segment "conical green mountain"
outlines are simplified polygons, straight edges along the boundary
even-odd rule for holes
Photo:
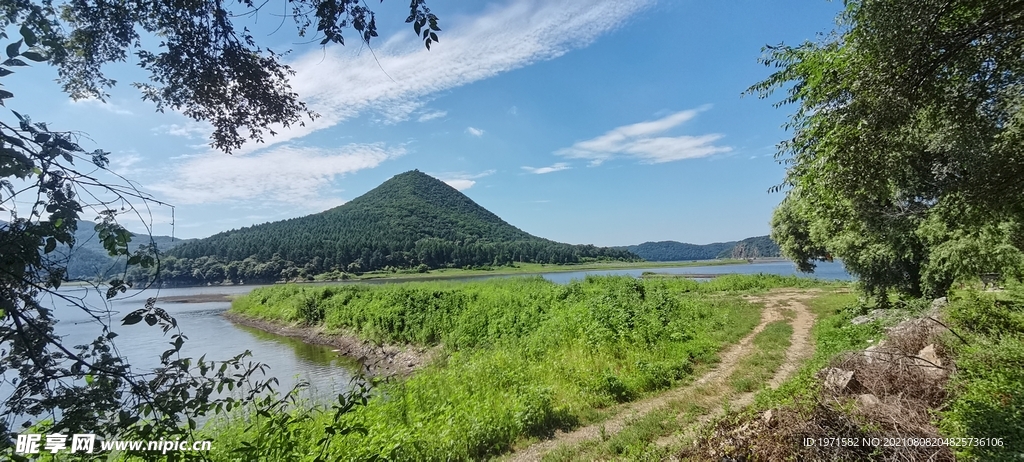
[[[178,246],[169,252],[168,266],[189,266],[192,274],[185,274],[186,268],[168,268],[163,276],[180,283],[215,282],[219,279],[250,281],[300,277],[336,271],[359,272],[389,268],[434,268],[508,264],[514,262],[569,263],[599,259],[636,259],[629,251],[585,245],[568,245],[533,236],[511,225],[443,182],[421,172],[414,170],[397,175],[365,194],[341,206],[317,214],[229,231]]]

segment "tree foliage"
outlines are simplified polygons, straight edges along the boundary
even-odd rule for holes
[[[226,152],[239,148],[247,140],[262,141],[265,132],[274,135],[273,126],[287,127],[316,116],[289,87],[288,77],[294,73],[282,60],[287,53],[260,47],[248,28],[234,24],[238,17],[255,16],[268,3],[249,0],[225,2],[219,0],[111,2],[80,0],[57,3],[51,1],[9,0],[0,5],[0,30],[17,27],[35,55],[47,57],[50,64],[57,68],[62,89],[73,98],[103,98],[116,81],[106,76],[102,68],[108,63],[126,61],[130,53],[137,58],[139,66],[150,74],[148,81],[132,83],[159,110],[172,109],[198,121],[208,121],[214,128],[210,145]],[[375,14],[360,0],[288,0],[299,37],[310,35],[322,45],[333,43],[344,44],[343,31],[352,27],[366,43],[377,35]],[[406,22],[411,23],[427,47],[437,41],[438,19],[425,5],[425,0],[412,0]],[[154,47],[147,42],[159,38],[159,45]]]
[[[763,63],[778,70],[748,91],[764,97],[783,87],[787,94],[777,105],[794,103],[798,107],[787,126],[794,136],[780,144],[779,156],[788,166],[786,179],[776,190],[787,189],[787,196],[774,215],[772,236],[803,269],[813,269],[813,260],[839,257],[873,294],[894,290],[913,295],[945,292],[954,281],[976,278],[983,272],[1019,277],[1024,263],[1021,227],[1024,222],[1024,114],[1024,0],[927,0],[912,2],[896,0],[848,0],[837,30],[823,40],[796,45],[767,47]]]
[[[109,152],[84,150],[79,133],[56,130],[15,111],[0,119],[0,238],[0,384],[5,395],[0,414],[0,458],[18,460],[11,437],[15,424],[31,425],[34,433],[86,433],[140,440],[194,440],[198,421],[242,405],[259,414],[279,409],[280,401],[266,397],[277,379],[260,380],[267,367],[246,361],[247,351],[225,361],[196,360],[179,355],[187,338],[153,298],[121,319],[124,327],[144,323],[161,330],[171,345],[160,357],[160,366],[150,371],[133,370],[116,349],[110,308],[91,306],[59,289],[68,276],[68,264],[85,214],[94,214],[93,232],[105,251],[124,266],[102,286],[108,300],[132,286],[125,280],[129,267],[160,269],[160,258],[152,239],[145,245],[130,245],[133,235],[117,222],[119,214],[140,213],[159,203],[107,169]],[[0,2],[0,39],[5,57],[0,57],[0,80],[36,62],[55,66],[62,89],[73,98],[105,98],[105,90],[117,83],[104,74],[103,66],[135,56],[150,79],[132,84],[161,111],[170,108],[214,127],[210,145],[228,153],[248,141],[261,141],[263,134],[314,116],[287,85],[291,70],[280,61],[284,54],[259,47],[248,29],[233,24],[240,16],[254,15],[265,5],[243,0],[232,7],[218,0],[114,2],[82,0],[54,1],[11,0]],[[374,14],[363,2],[352,0],[289,0],[300,37],[315,23],[321,44],[343,43],[342,32],[351,26],[364,42],[377,35]],[[96,339],[87,345],[67,346],[55,328],[57,320],[44,296],[81,309],[92,320],[77,329],[96,328]],[[427,47],[437,41],[438,21],[421,0],[412,0],[408,19]],[[0,88],[0,106],[8,106],[15,94],[6,87]],[[352,394],[340,397],[346,411],[360,398]],[[163,454],[141,454],[142,459],[165,459]],[[240,391],[234,397],[221,394],[223,389]],[[327,426],[324,431],[347,431],[344,427]],[[201,454],[184,454],[183,458],[202,458]],[[17,40],[10,40],[7,33],[17,31]]]

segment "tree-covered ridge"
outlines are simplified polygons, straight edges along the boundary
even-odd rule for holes
[[[67,259],[67,267],[66,280],[85,280],[106,279],[124,271],[125,258],[112,258],[105,249],[95,228],[97,224],[81,219],[74,234],[74,247],[60,246],[55,250],[63,257]],[[128,246],[131,251],[138,251],[143,246],[154,244],[158,251],[166,251],[176,246],[194,239],[181,239],[168,236],[141,234],[133,234],[133,238]]]
[[[674,241],[647,242],[637,245],[621,247],[621,249],[627,250],[646,260],[653,261],[670,261],[705,260],[719,258],[753,258],[776,257],[780,256],[779,247],[767,236],[757,236],[738,241],[733,241],[701,245],[685,243]]]
[[[722,258],[762,258],[781,257],[781,252],[780,248],[768,235],[763,236],[758,236],[744,239],[736,243],[730,248],[721,252],[718,257]]]
[[[511,225],[443,182],[415,170],[397,175],[365,194],[341,206],[316,214],[219,233],[208,238],[182,244],[170,251],[162,264],[161,279],[166,282],[185,284],[228,281],[238,282],[269,281],[338,272],[357,273],[376,270],[418,268],[422,270],[447,267],[506,265],[515,262],[551,263],[573,263],[603,259],[633,260],[637,257],[625,250],[559,243],[531,235]]]

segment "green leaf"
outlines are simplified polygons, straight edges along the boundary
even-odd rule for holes
[[[19,55],[19,49],[23,41],[20,39],[16,42],[12,43],[7,46],[6,51],[8,58],[13,58]]]
[[[55,250],[57,243],[55,238],[54,237],[50,237],[46,239],[46,244],[44,249],[44,253],[48,254]]]
[[[11,74],[14,72],[10,70],[5,68],[0,68],[0,77],[6,76]]]
[[[26,25],[22,25],[20,29],[20,33],[23,37],[24,41],[28,46],[32,47],[36,45],[38,41],[38,39],[34,32],[33,32]]]
[[[139,323],[143,318],[142,313],[137,312],[133,312],[125,317],[122,321],[122,325],[133,325]]]
[[[46,56],[38,52],[34,51],[27,51],[23,53],[22,52],[21,56],[32,61],[39,62],[43,62],[49,60]]]
[[[0,65],[7,66],[28,66],[25,62],[20,60],[16,58],[11,58],[0,63]]]

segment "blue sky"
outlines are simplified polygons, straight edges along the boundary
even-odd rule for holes
[[[508,222],[535,235],[564,242],[621,245],[660,240],[706,243],[766,234],[771,213],[783,195],[766,193],[785,173],[772,157],[777,143],[788,135],[781,127],[793,109],[741,93],[772,71],[757,62],[764,44],[797,43],[830,31],[843,2],[746,0],[723,2],[625,0],[463,2],[432,0],[427,5],[440,17],[441,39],[427,52],[404,21],[408,3],[396,0],[375,4],[380,37],[371,44],[377,59],[350,34],[349,45],[326,48],[300,43],[289,20],[274,34],[280,20],[266,12],[251,27],[260,43],[276,50],[292,48],[293,88],[323,117],[227,156],[207,147],[208,127],[174,113],[157,113],[128,83],[145,79],[132,62],[108,66],[109,75],[119,81],[107,102],[69,100],[52,80],[53,70],[40,65],[4,79],[17,98],[8,103],[57,129],[80,130],[89,135],[82,147],[110,151],[114,170],[137,183],[141,189],[175,206],[175,236],[202,237],[224,230],[318,212],[353,199],[396,174],[416,168],[444,180]],[[157,234],[171,234],[171,209],[154,206],[146,217]]]

